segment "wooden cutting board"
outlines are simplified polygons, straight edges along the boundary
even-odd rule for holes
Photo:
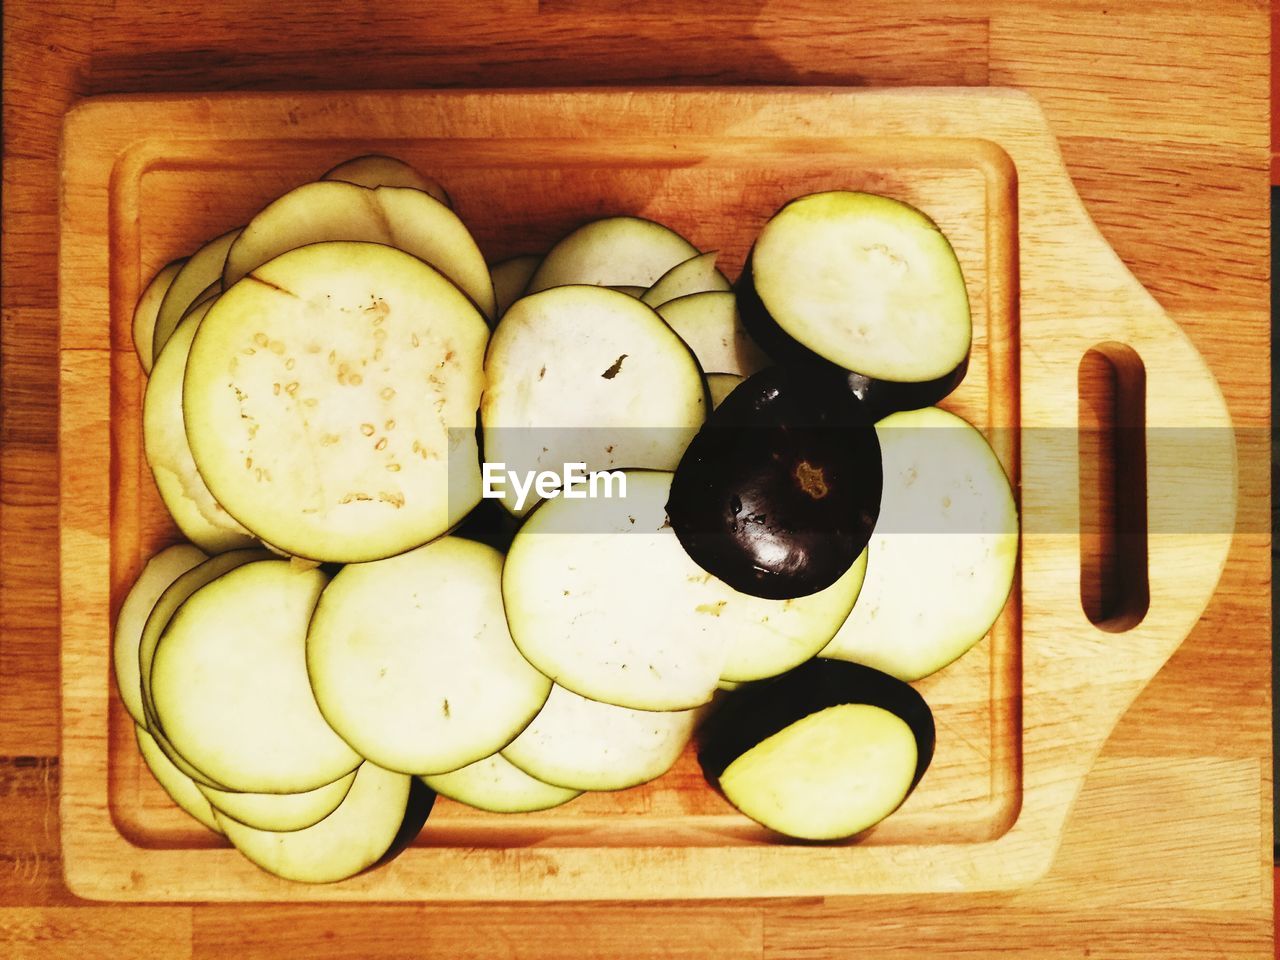
[[[622,899],[915,892],[1009,888],[1029,883],[1047,871],[1078,786],[1119,715],[1183,639],[1207,603],[1225,561],[1234,514],[1235,453],[1223,397],[1196,351],[1103,241],[1079,202],[1036,102],[1012,90],[724,90],[433,92],[108,98],[85,102],[66,118],[62,164],[60,304],[63,736],[61,819],[67,883],[81,896],[102,899]],[[586,796],[552,812],[500,818],[441,801],[416,845],[384,869],[340,884],[310,888],[271,879],[172,807],[141,765],[109,675],[109,635],[117,607],[147,555],[175,538],[140,452],[141,375],[129,339],[129,318],[140,287],[159,265],[247,219],[268,200],[353,155],[376,151],[398,155],[445,182],[489,259],[540,250],[586,217],[624,211],[667,222],[705,249],[716,248],[732,276],[763,221],[787,198],[817,189],[847,187],[895,195],[926,210],[952,239],[965,271],[976,325],[969,378],[947,405],[984,428],[1019,489],[1024,528],[1019,585],[991,635],[962,660],[919,685],[938,716],[939,744],[934,766],[904,809],[857,844],[817,846],[780,842],[735,813],[705,785],[689,755],[660,781],[627,792]],[[1080,402],[1081,359],[1097,347],[1128,391],[1144,398],[1148,609],[1095,627],[1081,606],[1081,478],[1092,476],[1076,429],[1093,421]]]

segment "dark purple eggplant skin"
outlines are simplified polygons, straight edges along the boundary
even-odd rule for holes
[[[436,794],[419,777],[411,777],[409,794],[404,817],[396,834],[386,852],[368,869],[372,870],[394,859],[412,844],[424,827],[435,802]]]
[[[805,717],[829,707],[846,704],[867,704],[880,707],[903,719],[915,736],[918,759],[911,790],[917,785],[931,763],[935,748],[936,730],[932,712],[923,697],[907,683],[870,667],[842,661],[813,659],[775,678],[744,686],[728,694],[699,731],[698,760],[707,779],[715,786],[726,768],[746,751]]]
[[[845,370],[792,338],[772,317],[757,292],[753,280],[752,265],[753,249],[734,288],[740,316],[747,332],[769,356],[781,362],[837,372],[845,377],[848,389],[862,402],[869,415],[876,421],[897,411],[923,408],[935,405],[955,390],[965,378],[969,363],[968,355],[952,370],[940,377],[926,381],[913,382],[880,380],[857,372]]]
[[[770,599],[787,599],[817,593],[839,580],[867,545],[879,513],[883,476],[879,439],[861,404],[845,388],[842,377],[800,368],[770,367],[746,379],[715,410],[687,448],[675,472],[667,507],[668,520],[686,552],[699,566],[740,592]]]

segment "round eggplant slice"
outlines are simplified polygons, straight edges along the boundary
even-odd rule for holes
[[[406,162],[385,155],[371,154],[354,158],[337,165],[322,176],[320,180],[345,182],[368,188],[387,187],[411,188],[425,192],[444,205],[452,207],[451,200],[441,184],[433,178],[424,175]]]
[[[494,322],[501,318],[515,301],[523,296],[531,278],[543,258],[539,255],[519,255],[493,264],[490,270],[495,293],[496,311]]]
[[[801,839],[830,840],[853,836],[875,825],[898,808],[923,777],[934,754],[935,728],[931,710],[917,691],[892,677],[861,665],[813,660],[778,678],[731,691],[703,729],[699,760],[705,774],[739,810],[774,831]]]
[[[671,489],[671,473],[627,471],[625,495],[595,500],[549,499],[535,511],[514,538],[504,571],[503,594],[512,634],[522,653],[542,672],[582,697],[639,710],[683,710],[708,702],[727,667],[744,677],[767,676],[811,656],[842,623],[857,596],[862,570],[852,569],[832,587],[808,597],[785,601],[769,600],[742,594],[698,567],[686,554],[670,529],[664,510]]]
[[[456,537],[445,537],[395,558],[343,567],[323,593],[312,620],[307,642],[308,673],[318,706],[330,725],[363,756],[387,768],[415,774],[440,773],[458,769],[494,753],[510,742],[536,716],[551,691],[551,681],[527,662],[512,641],[504,613],[501,590],[503,555],[491,547]]]
[[[668,771],[689,741],[703,710],[663,711],[643,711],[614,706],[585,698],[556,685],[541,711],[518,737],[502,751],[503,757],[530,775],[547,783],[571,789],[602,791],[623,789],[650,781]]]
[[[425,821],[435,796],[423,785],[407,775],[386,771],[367,761],[360,765],[348,793],[336,810],[317,823],[301,830],[282,832],[258,830],[239,823],[223,814],[214,813],[231,843],[253,863],[272,874],[290,880],[313,883],[335,882],[346,879],[388,859],[411,841]]]
[[[355,770],[340,779],[307,792],[295,794],[270,794],[227,791],[200,784],[195,784],[214,809],[242,824],[256,829],[283,832],[304,829],[317,823],[336,809],[348,793],[356,775]]]
[[[535,293],[552,287],[573,284],[637,286],[646,290],[671,268],[697,255],[699,251],[681,236],[663,225],[638,217],[618,216],[594,221],[580,227],[562,239],[549,251],[530,281],[527,293]]]
[[[482,365],[488,330],[480,313],[441,273],[410,255],[379,243],[327,242],[295,249],[256,269],[219,298],[199,326],[190,349],[183,388],[183,415],[193,460],[214,498],[244,527],[288,554],[322,562],[361,562],[393,555],[432,540],[459,522],[480,500],[480,467],[474,426],[483,380]]]
[[[648,305],[656,308],[669,301],[695,293],[715,291],[732,291],[732,286],[716,266],[717,252],[711,251],[691,258],[673,267],[641,295],[640,299]]]
[[[802,197],[787,204],[768,222],[755,243],[737,288],[745,326],[768,353],[780,361],[822,361],[862,377],[899,385],[894,399],[918,407],[935,402],[960,381],[971,344],[971,321],[967,293],[959,262],[946,237],[924,213],[897,200],[865,193],[832,191]]]
[[[206,293],[210,285],[220,281],[229,249],[241,233],[242,228],[236,228],[210,241],[198,250],[185,262],[168,287],[157,313],[152,339],[153,361],[157,360],[169,338],[193,304]]]
[[[257,560],[270,559],[270,554],[266,550],[246,549],[223,553],[207,559],[178,576],[160,595],[152,607],[143,626],[134,655],[135,667],[139,673],[141,707],[146,724],[153,733],[158,733],[154,705],[151,695],[151,672],[155,649],[163,632],[178,609],[196,590],[240,565]],[[167,746],[167,741],[158,736],[161,746]]]
[[[626,295],[600,287],[577,285],[560,287],[523,297],[507,312],[494,334],[485,362],[487,384],[481,407],[486,463],[496,469],[499,485],[489,485],[511,512],[522,517],[539,499],[526,485],[524,498],[515,484],[543,472],[563,473],[567,464],[582,463],[589,472],[627,468],[672,469],[705,418],[707,408],[703,378],[693,354],[651,308]]]
[[[267,262],[297,247],[328,241],[362,241],[388,245],[401,250],[431,265],[467,296],[488,319],[495,315],[494,292],[488,266],[468,229],[452,210],[422,190],[398,187],[366,188],[339,181],[318,181],[295,188],[257,213],[228,251],[222,279],[226,289]]]
[[[703,369],[709,373],[728,373],[748,376],[768,366],[771,362],[747,333],[741,322],[735,295],[731,292],[710,291],[692,294],[667,301],[656,309],[667,323],[692,349]]]
[[[707,374],[708,387],[713,409],[718,408],[725,398],[744,381],[745,377],[736,374],[722,373]]]
[[[160,640],[153,658],[151,691],[159,724],[178,752],[229,790],[268,793],[301,793],[330,783],[358,767],[361,758],[328,726],[318,708],[308,680],[305,650],[307,627],[327,578],[319,569],[298,571],[288,561],[268,560],[242,565],[194,592],[173,617]]]
[[[438,794],[479,809],[497,813],[513,813],[545,810],[564,804],[580,795],[583,791],[547,784],[529,775],[506,759],[498,752],[458,770],[442,774],[423,776],[422,781]]]
[[[608,289],[622,293],[635,299],[640,299],[645,291],[645,287],[634,285],[627,285],[609,285]]]
[[[122,701],[136,723],[145,725],[138,654],[141,638],[147,619],[159,598],[171,584],[189,570],[207,559],[204,553],[190,544],[179,544],[161,550],[148,560],[120,607],[113,636],[113,670]]]
[[[230,516],[210,492],[195,464],[186,435],[182,398],[185,369],[194,335],[213,303],[207,302],[196,307],[183,319],[154,365],[144,393],[143,410],[143,434],[145,454],[161,498],[174,522],[187,538],[211,554],[249,547],[255,542],[253,536]]]
[[[985,636],[1003,608],[1013,583],[1018,547],[1018,516],[1010,485],[1000,463],[981,433],[961,418],[935,407],[893,414],[876,424],[884,461],[885,484],[879,523],[869,545],[866,582],[853,612],[821,656],[863,663],[907,681],[921,679],[957,659]]]
[[[880,506],[882,477],[879,444],[873,427],[837,377],[799,368],[771,367],[752,376],[724,400],[686,450],[675,474],[667,509],[671,524],[686,551],[702,568],[742,592],[769,599],[794,599],[823,591],[842,577],[863,551],[875,525]]]
[[[140,753],[154,777],[176,805],[212,831],[220,834],[224,832],[216,821],[213,809],[194,781],[174,765],[143,726],[135,723],[135,734]]]
[[[136,352],[144,372],[150,373],[154,358],[153,339],[159,308],[173,280],[187,260],[183,258],[168,263],[155,274],[145,287],[135,307],[132,322],[132,337]]]

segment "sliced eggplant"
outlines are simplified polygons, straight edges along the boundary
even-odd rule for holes
[[[708,702],[727,667],[733,678],[771,675],[813,655],[841,624],[857,595],[862,569],[851,569],[833,586],[812,596],[786,601],[767,600],[740,593],[693,564],[672,533],[663,510],[671,490],[671,473],[632,471],[626,473],[626,496],[597,500],[548,500],[533,513],[514,538],[504,571],[503,594],[513,638],[530,662],[561,685],[584,697],[638,710],[683,710]]]
[[[215,833],[223,834],[223,830],[217,822],[212,807],[195,782],[176,767],[159,747],[149,732],[141,724],[135,724],[135,735],[141,756],[156,780],[178,807]]]
[[[485,363],[487,385],[480,409],[486,460],[521,479],[546,470],[561,474],[568,463],[584,463],[587,472],[631,468],[672,469],[705,417],[707,407],[702,374],[692,353],[650,308],[631,297],[599,287],[577,285],[559,287],[522,298],[508,311],[495,332]],[[529,492],[522,504],[513,481],[502,481],[502,503],[518,516],[529,512],[538,498]]]
[[[548,784],[529,775],[506,759],[498,752],[455,771],[422,777],[423,782],[438,794],[481,810],[498,813],[515,813],[545,810],[564,804],[580,795],[583,791]]]
[[[713,409],[717,408],[730,393],[746,379],[741,375],[729,373],[712,373],[707,375],[708,388]]]
[[[531,278],[542,260],[542,255],[520,255],[495,263],[490,270],[495,293],[496,304],[494,321],[500,319],[514,302],[523,296]]]
[[[270,794],[227,791],[196,783],[196,787],[218,813],[255,829],[282,832],[304,829],[315,824],[333,812],[345,798],[357,775],[354,771],[339,779],[307,792],[295,794]]]
[[[330,783],[357,768],[361,758],[328,726],[318,708],[308,680],[305,653],[307,627],[327,578],[319,569],[299,571],[287,561],[265,560],[239,566],[191,594],[166,627],[153,656],[151,692],[159,725],[179,753],[227,789],[263,793],[302,793]]]
[[[458,523],[480,500],[480,469],[474,426],[483,380],[482,365],[488,330],[480,313],[441,273],[404,252],[376,243],[328,242],[295,249],[260,267],[221,296],[203,320],[192,343],[183,386],[183,415],[193,460],[214,498],[246,529],[289,554],[317,561],[358,562],[390,556],[429,541]]]
[[[619,292],[636,299],[641,299],[646,290],[643,286],[622,284],[624,285],[609,285],[608,289]]]
[[[703,728],[698,759],[706,776],[741,812],[774,831],[801,839],[832,840],[860,834],[894,812],[922,779],[934,754],[935,728],[930,708],[916,691],[897,679],[861,665],[813,660],[780,677],[731,692]]]
[[[910,682],[928,675],[957,659],[986,635],[1007,601],[1014,577],[1018,547],[1018,515],[1011,488],[1001,464],[980,432],[958,416],[936,408],[896,413],[875,425],[883,455],[885,484],[879,523],[869,545],[866,582],[854,610],[822,656],[863,663]]]
[[[324,174],[320,179],[327,181],[341,181],[368,188],[387,187],[411,188],[425,192],[444,205],[452,207],[452,202],[442,185],[436,180],[423,174],[406,162],[386,155],[370,154],[351,159],[339,164]]]
[[[658,308],[658,312],[667,323],[693,350],[703,369],[709,373],[729,373],[748,376],[768,366],[770,360],[747,333],[740,320],[736,296],[730,292],[711,291],[691,294],[667,301]]]
[[[468,229],[447,206],[421,190],[397,187],[366,188],[339,181],[317,181],[297,187],[258,212],[228,251],[222,279],[226,289],[267,262],[296,247],[327,241],[365,241],[393,246],[430,264],[460,289],[488,319],[495,315],[494,291],[487,264]]]
[[[166,343],[188,310],[207,290],[210,285],[220,281],[229,249],[240,234],[242,228],[237,228],[212,239],[188,258],[173,279],[164,295],[157,313],[152,340],[153,362],[158,359]]]
[[[148,617],[159,598],[171,584],[189,570],[207,559],[204,553],[190,544],[179,544],[162,549],[148,560],[121,605],[116,621],[112,645],[113,670],[123,705],[137,724],[146,724],[142,702],[138,652],[142,634]]]
[[[670,228],[646,219],[628,216],[617,216],[590,222],[575,230],[561,240],[549,251],[530,281],[527,293],[535,293],[552,287],[573,284],[638,286],[646,290],[673,267],[699,253],[694,246]]]
[[[266,550],[246,549],[219,554],[204,561],[180,575],[163,591],[151,608],[141,632],[136,651],[135,665],[140,681],[140,698],[144,721],[152,733],[157,733],[154,704],[151,694],[151,672],[155,649],[163,632],[178,609],[196,590],[240,565],[257,560],[269,559],[270,555]],[[168,751],[170,758],[182,766],[181,758],[176,758]],[[167,746],[167,742],[161,737],[161,747]],[[188,776],[193,776],[192,772],[184,769]]]
[[[729,598],[688,558],[668,526],[663,508],[670,483],[670,473],[633,471],[626,473],[626,496],[597,500],[546,500],[521,527],[509,550],[503,576],[503,596],[513,638],[525,657],[544,674],[579,695],[621,706],[645,710],[686,710],[711,699],[734,634],[723,614]]]
[[[962,380],[971,343],[971,320],[965,281],[955,252],[935,222],[910,205],[885,197],[849,191],[831,191],[802,197],[788,203],[768,222],[755,243],[737,287],[744,323],[753,337],[774,359],[830,365],[856,375],[850,386],[875,403],[881,415],[901,403],[916,407],[934,404]]]
[[[161,303],[173,280],[186,262],[185,257],[170,262],[164,266],[153,276],[144,289],[135,307],[132,320],[132,337],[136,352],[144,372],[150,373],[154,357],[153,340],[156,322]]]
[[[742,592],[771,599],[797,598],[822,591],[843,577],[867,545],[880,507],[882,475],[877,433],[837,377],[799,368],[772,367],[752,376],[723,401],[688,447],[676,471],[667,511],[676,534],[689,556],[705,570]]]
[[[717,252],[713,251],[695,256],[673,267],[642,294],[641,298],[646,304],[656,308],[669,301],[695,293],[717,291],[731,291],[732,287],[728,280],[716,267]]]
[[[504,613],[501,592],[503,556],[491,547],[456,537],[445,537],[395,558],[344,567],[325,590],[316,609],[307,640],[307,666],[317,704],[330,725],[363,756],[387,768],[414,774],[441,773],[466,766],[503,748],[529,723],[547,699],[552,683],[526,661],[512,641]]]
[[[170,515],[185,536],[210,554],[249,547],[255,542],[253,536],[228,513],[210,492],[194,461],[187,438],[183,414],[182,392],[185,369],[195,332],[213,303],[207,300],[186,316],[172,335],[166,348],[156,361],[146,386],[143,404],[143,434],[145,454],[159,493]]]
[[[311,827],[289,832],[263,831],[248,827],[222,814],[214,814],[232,844],[251,861],[268,872],[285,879],[311,883],[335,882],[346,879],[388,859],[388,854],[410,842],[425,821],[435,797],[423,784],[404,774],[387,771],[368,761],[361,764],[348,793],[335,811]]]
[[[502,751],[502,756],[527,774],[547,783],[574,790],[619,790],[650,781],[668,771],[688,743],[702,711],[698,709],[668,712],[627,709],[590,700],[556,685],[542,710],[519,736]]]

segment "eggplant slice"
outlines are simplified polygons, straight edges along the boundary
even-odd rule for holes
[[[549,784],[530,776],[498,752],[455,771],[421,777],[422,781],[438,794],[478,809],[496,813],[514,813],[540,811],[559,806],[581,795],[582,791]]]
[[[467,226],[446,205],[421,190],[398,187],[379,187],[371,189],[340,181],[319,181],[301,185],[273,202],[255,216],[227,252],[222,278],[225,290],[275,257],[302,246],[327,241],[363,241],[393,246],[431,265],[461,290],[488,319],[495,315],[494,291],[488,267]]]
[[[323,562],[362,562],[397,554],[435,538],[459,522],[480,499],[480,471],[474,426],[483,380],[482,362],[489,331],[479,311],[440,272],[406,253],[377,243],[329,242],[298,248],[256,269],[219,298],[194,335],[183,386],[183,416],[194,462],[213,496],[238,522],[268,543],[292,555]]]
[[[957,659],[986,635],[1006,603],[1013,582],[1018,548],[1018,516],[1010,484],[997,457],[980,432],[958,416],[936,408],[896,413],[876,424],[884,460],[885,488],[879,523],[869,545],[866,582],[854,610],[822,656],[866,664],[907,681],[921,679]]]
[[[368,188],[389,187],[412,188],[426,193],[446,206],[452,207],[451,199],[439,181],[425,175],[404,161],[385,155],[369,154],[343,162],[326,172],[320,179],[327,181],[341,181]]]
[[[156,780],[178,807],[209,829],[220,834],[224,833],[216,820],[214,812],[207,798],[203,795],[194,781],[174,765],[160,748],[150,733],[141,724],[135,724],[135,735],[141,756]]]
[[[503,749],[502,756],[524,772],[544,782],[572,790],[620,790],[656,779],[669,769],[689,741],[702,711],[698,709],[679,711],[644,711],[624,708],[584,698],[556,685],[542,710],[513,742]]]
[[[211,284],[220,283],[228,252],[244,228],[236,228],[211,240],[189,257],[172,280],[158,308],[152,339],[153,362],[157,360],[169,338],[193,304],[206,294]]]
[[[154,358],[154,333],[159,310],[164,297],[177,274],[186,263],[186,259],[182,258],[166,264],[149,281],[136,304],[131,323],[133,344],[144,373],[150,373]]]
[[[664,320],[692,349],[703,369],[709,373],[726,373],[748,376],[770,365],[770,360],[748,334],[741,321],[736,296],[731,292],[707,291],[679,297],[661,304],[657,309]]]
[[[495,293],[495,311],[494,324],[502,317],[514,302],[524,295],[530,280],[544,257],[540,255],[520,255],[503,260],[492,265],[490,271]]]
[[[239,823],[224,814],[214,813],[219,825],[236,848],[258,867],[285,879],[313,883],[335,882],[352,876],[385,861],[414,838],[429,814],[435,795],[408,775],[387,771],[366,760],[357,771],[353,783],[340,805],[330,814],[309,828],[286,832],[257,830]]]
[[[172,583],[188,571],[208,559],[204,553],[190,544],[178,544],[159,551],[148,560],[120,606],[113,635],[113,671],[123,704],[136,723],[146,725],[146,716],[142,705],[141,682],[138,652],[147,620],[160,597]]]
[[[330,725],[363,756],[387,768],[414,774],[442,773],[468,765],[505,747],[544,706],[552,683],[523,658],[512,641],[501,601],[502,555],[491,547],[456,537],[444,537],[415,550],[386,560],[344,567],[322,593],[306,639],[308,671],[318,706]]]
[[[705,418],[707,407],[703,378],[695,357],[651,308],[626,295],[600,287],[574,284],[523,297],[508,311],[495,332],[484,364],[487,384],[481,407],[485,460],[523,477],[541,471],[563,472],[565,464],[582,462],[589,472],[625,468],[672,469]],[[515,515],[525,515],[537,501],[532,495],[522,505],[506,483],[502,503]]]
[[[226,511],[209,490],[195,463],[187,437],[183,412],[183,382],[191,345],[197,329],[212,306],[212,300],[192,308],[170,338],[167,347],[156,361],[146,385],[143,403],[143,434],[145,454],[162,501],[182,533],[207,553],[213,554],[250,547],[255,538]]]
[[[157,645],[152,666],[151,692],[159,724],[176,749],[226,789],[266,793],[301,793],[328,784],[357,768],[361,758],[327,725],[316,704],[307,675],[305,649],[307,627],[327,578],[319,569],[301,571],[285,560],[248,562],[194,592],[173,617]]]
[[[802,839],[829,840],[852,836],[870,828],[896,810],[921,780],[934,754],[935,728],[931,710],[917,691],[892,677],[861,665],[813,660],[778,678],[732,691],[702,729],[699,761],[706,775],[739,810],[774,831]]]
[[[550,250],[530,280],[527,293],[536,293],[552,287],[573,284],[639,286],[643,293],[671,268],[697,255],[699,251],[688,241],[664,225],[638,217],[618,216],[589,222],[567,235]]]
[[[701,292],[720,291],[732,291],[732,285],[716,266],[717,252],[712,251],[697,255],[673,267],[641,295],[640,299],[646,304],[656,308],[673,299]]]
[[[353,771],[343,777],[310,791],[293,794],[270,794],[227,791],[200,784],[195,785],[216,811],[246,826],[261,830],[288,832],[312,826],[333,812],[345,798],[357,774]]]
[[[831,365],[857,375],[849,386],[883,412],[931,405],[950,392],[963,378],[972,337],[968,297],[959,262],[944,234],[925,214],[900,201],[865,193],[833,191],[801,197],[788,203],[766,225],[753,247],[737,287],[744,322],[749,332],[774,359]]]

